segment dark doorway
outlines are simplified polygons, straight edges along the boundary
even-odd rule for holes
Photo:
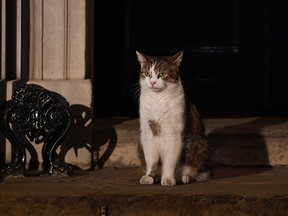
[[[120,115],[138,115],[138,100],[133,92],[138,79],[139,66],[136,58],[135,51],[140,51],[149,55],[169,55],[184,50],[184,58],[181,70],[181,76],[186,91],[190,99],[199,106],[201,112],[205,115],[275,115],[288,113],[288,100],[284,99],[285,92],[288,92],[288,76],[286,59],[287,41],[287,34],[285,20],[287,5],[286,1],[257,1],[221,0],[217,1],[211,0],[195,1],[191,0],[163,1],[143,1],[121,0],[111,3],[103,0],[95,2],[95,72],[94,76],[95,116]]]

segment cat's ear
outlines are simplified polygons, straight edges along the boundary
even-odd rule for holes
[[[138,59],[139,62],[142,67],[144,63],[148,60],[148,56],[145,55],[137,51],[136,52]]]
[[[180,66],[180,65],[182,61],[183,55],[183,51],[181,51],[176,54],[172,56],[171,57],[171,61],[178,66]]]

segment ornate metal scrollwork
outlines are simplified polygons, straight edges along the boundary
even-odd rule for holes
[[[38,85],[28,84],[13,95],[11,100],[4,102],[0,107],[0,128],[3,132],[5,136],[10,142],[14,151],[12,162],[3,166],[0,170],[0,174],[4,176],[13,175],[26,174],[26,170],[25,166],[26,162],[26,155],[25,146],[23,142],[23,136],[28,142],[43,143],[42,151],[43,165],[43,170],[46,171],[51,175],[57,175],[59,174],[72,175],[72,168],[58,157],[56,151],[67,133],[70,126],[71,119],[69,111],[69,104],[64,97],[59,94],[50,91]]]

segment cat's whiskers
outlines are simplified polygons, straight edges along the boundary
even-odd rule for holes
[[[129,92],[133,94],[133,98],[131,99],[135,100],[138,100],[140,96],[141,90],[141,85],[139,83],[135,83],[131,85],[129,89]]]

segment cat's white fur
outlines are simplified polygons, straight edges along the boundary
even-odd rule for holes
[[[178,164],[183,145],[182,141],[183,121],[184,106],[185,100],[181,80],[174,84],[164,81],[156,76],[154,69],[154,65],[149,69],[153,77],[146,77],[140,80],[141,89],[140,102],[140,124],[141,134],[140,138],[144,153],[146,164],[146,175],[141,178],[140,183],[145,184],[154,184],[154,179],[149,174],[151,171],[153,164],[157,163],[160,159],[162,163],[162,171],[161,184],[164,186],[172,186],[176,184],[175,175],[175,171]],[[158,122],[161,126],[161,132],[160,136],[153,136],[151,129],[149,125],[149,119]],[[143,57],[137,53],[140,63],[144,61]]]

